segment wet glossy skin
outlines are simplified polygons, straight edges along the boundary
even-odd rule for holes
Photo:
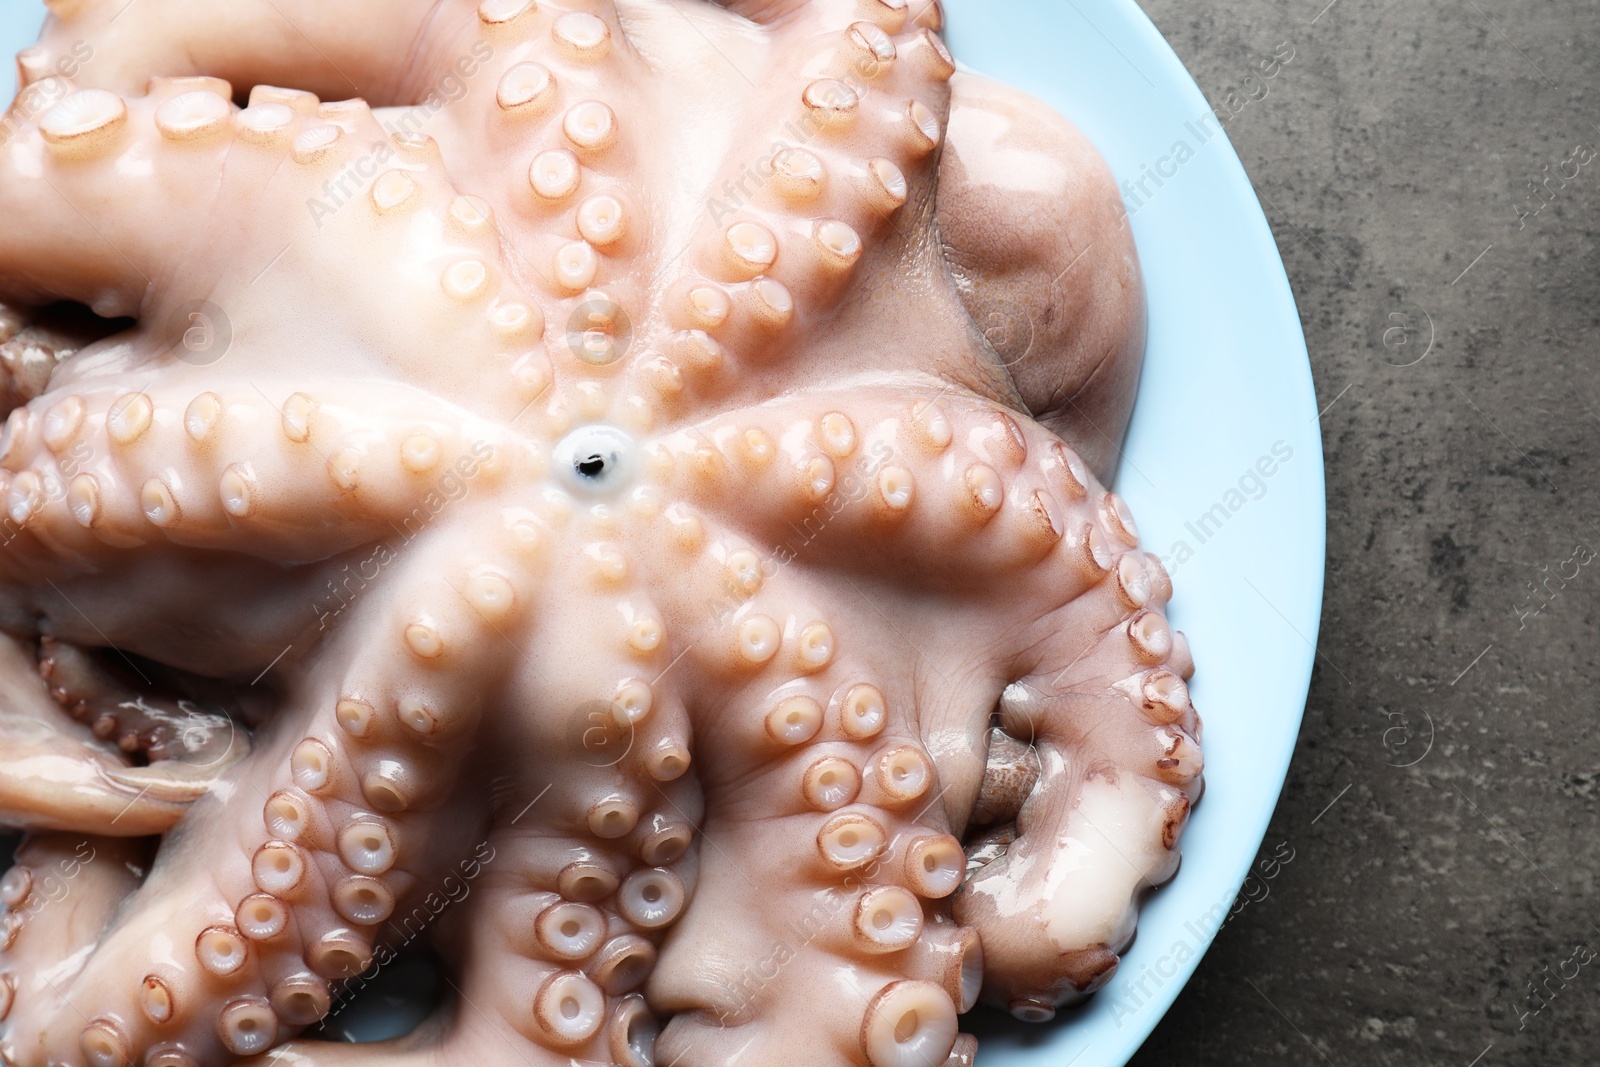
[[[0,819],[37,830],[6,883],[0,1051],[16,1063],[221,1063],[288,1042],[399,945],[430,939],[445,949],[455,994],[440,1016],[391,1049],[287,1045],[305,1063],[392,1058],[455,1064],[516,1055],[531,1062],[940,1064],[971,1059],[955,1019],[979,995],[1032,1019],[1099,987],[1132,932],[1137,895],[1176,869],[1176,839],[1201,780],[1187,647],[1159,615],[1172,587],[1105,489],[1138,376],[1144,311],[1132,245],[1105,168],[1072,126],[1015,92],[956,71],[937,39],[939,10],[919,3],[469,3],[214,5],[148,0],[127,11],[85,0],[57,5],[0,155],[0,357],[13,407],[0,457],[9,539],[0,554]],[[29,310],[65,299],[138,324],[79,350],[81,330]],[[971,874],[960,842],[976,804],[982,813]],[[1027,748],[1001,743],[985,782],[992,721]]]

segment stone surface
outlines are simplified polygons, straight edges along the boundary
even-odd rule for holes
[[[1286,841],[1296,856],[1223,931],[1172,1011],[1133,1062],[1136,1066],[1428,1064],[1449,1067],[1559,1067],[1595,1063],[1600,1031],[1600,957],[1580,967],[1591,946],[1600,952],[1594,857],[1600,834],[1600,757],[1596,751],[1596,614],[1600,604],[1599,383],[1593,375],[1600,346],[1600,157],[1578,164],[1599,147],[1600,7],[1572,0],[1385,3],[1362,0],[1142,0],[1222,117],[1272,224],[1299,304],[1322,404],[1329,501],[1327,590],[1319,658],[1298,750],[1262,856]],[[1271,81],[1245,78],[1286,41],[1295,56]],[[1528,183],[1558,172],[1541,211]]]
[[[1599,948],[1593,850],[1600,837],[1600,757],[1594,747],[1600,566],[1576,564],[1600,546],[1595,359],[1600,347],[1600,158],[1581,169],[1534,218],[1528,183],[1600,141],[1595,86],[1600,83],[1600,7],[1577,0],[1391,4],[1372,1],[1144,0],[1144,5],[1222,115],[1267,210],[1299,302],[1323,405],[1329,493],[1328,583],[1319,661],[1299,749],[1262,855],[1287,842],[1296,857],[1224,931],[1135,1065],[1405,1065],[1562,1067],[1593,1063],[1600,1030],[1600,958],[1573,973],[1580,944]],[[1263,95],[1244,79],[1284,41],[1296,52]]]

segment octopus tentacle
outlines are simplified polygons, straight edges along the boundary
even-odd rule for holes
[[[710,505],[737,495],[760,503],[741,515],[751,535],[770,543],[788,544],[807,560],[851,567],[918,566],[920,582],[956,588],[989,587],[995,577],[1032,571],[1039,583],[1028,589],[1042,611],[1073,597],[1105,576],[1110,547],[1093,516],[1105,499],[1080,460],[1055,437],[1024,426],[1011,411],[966,394],[930,395],[906,382],[880,384],[870,405],[845,390],[816,392],[725,415],[658,441],[647,460],[687,498]]]
[[[633,307],[638,290],[632,263],[649,243],[649,230],[640,226],[644,206],[625,177],[643,165],[648,132],[621,119],[639,60],[629,49],[621,20],[610,2],[551,4],[484,4],[477,15],[478,52],[492,53],[481,75],[486,106],[482,130],[445,124],[436,130],[447,155],[476,155],[479,137],[515,156],[520,166],[487,173],[464,173],[458,178],[474,193],[508,207],[502,220],[523,278],[568,313],[579,306],[590,287],[600,287]],[[585,352],[589,365],[607,366],[611,352]],[[402,112],[395,116],[401,126],[418,120]]]
[[[5,957],[0,973],[0,1022],[47,1005],[54,1011],[66,1005],[63,991],[82,968],[124,899],[137,888],[149,864],[150,847],[144,841],[53,833],[35,833],[26,838],[16,853],[15,864],[0,880],[0,951]],[[15,1064],[23,1053],[12,1032],[0,1039],[0,1059]]]
[[[650,1065],[658,1023],[639,991],[654,966],[660,937],[678,920],[693,886],[693,862],[652,866],[579,822],[560,830],[491,835],[494,864],[470,900],[448,920],[453,956],[462,962],[461,999],[478,1010],[459,1012],[442,1038],[445,1054],[461,1056],[466,1050],[511,1044],[535,1063],[596,1062]]]
[[[1023,804],[1037,783],[1040,772],[1039,757],[1033,747],[1014,738],[998,726],[990,730],[985,769],[978,797],[968,822],[969,828],[982,828],[1014,822]]]
[[[454,495],[468,486],[487,487],[511,471],[515,459],[501,427],[406,390],[331,383],[313,393],[295,391],[264,379],[245,389],[195,392],[178,386],[139,392],[130,383],[88,387],[16,410],[6,425],[1,480],[9,519],[18,535],[8,552],[28,559],[29,550],[65,558],[74,569],[103,563],[132,549],[161,543],[230,550],[277,560],[306,560],[367,544],[411,522],[418,500],[429,491]],[[371,414],[375,396],[386,401],[382,416]]]
[[[28,1026],[11,1030],[22,1055],[72,1040],[99,1062],[93,1049],[178,1049],[200,1062],[264,1051],[284,1032],[315,1021],[337,993],[337,984],[366,970],[376,946],[391,936],[382,925],[393,911],[429,890],[439,869],[453,863],[462,800],[452,788],[482,709],[473,693],[509,655],[503,642],[486,637],[491,624],[515,629],[527,596],[527,578],[490,558],[466,570],[472,576],[459,593],[445,577],[461,565],[425,549],[404,572],[412,577],[360,606],[379,642],[354,657],[348,674],[323,671],[297,699],[315,709],[306,728],[276,731],[229,776],[232,789],[194,818],[204,823],[251,825],[245,813],[256,812],[255,828],[230,847],[226,835],[169,844],[147,883],[130,899],[93,958],[63,991],[63,1009],[30,1008]],[[202,861],[215,873],[215,885],[183,881],[185,866]],[[71,1005],[94,1004],[101,1013],[88,1031]],[[148,949],[158,935],[177,947],[152,959]]]
[[[499,783],[496,822],[440,891],[458,903],[432,936],[459,973],[459,1002],[407,1043],[383,1051],[398,1060],[496,1057],[509,1047],[531,1063],[651,1064],[656,1021],[639,991],[655,966],[659,943],[680,917],[695,888],[694,838],[701,813],[698,785],[688,771],[688,724],[672,688],[643,682],[660,635],[626,625],[619,634],[605,618],[574,622],[567,646],[550,655],[531,654],[518,663],[505,700],[543,709],[526,720],[484,726],[504,755],[487,759],[479,770]],[[601,580],[615,586],[620,576],[557,555],[547,539],[561,521],[512,510],[503,516],[533,559],[541,561],[537,588],[518,591],[534,614],[572,600],[574,586]],[[342,1063],[347,1053],[302,1041],[286,1047],[311,1063]],[[424,905],[398,909],[388,923],[419,932],[429,925]],[[349,708],[348,721],[363,738],[374,736],[379,722],[363,708]],[[510,754],[531,750],[550,756],[534,765]],[[529,548],[530,525],[537,525],[541,544]]]
[[[1046,633],[1034,669],[1008,687],[999,704],[1001,725],[1011,736],[1029,742],[1038,757],[1038,779],[1017,815],[1014,840],[990,851],[956,897],[955,916],[981,931],[990,962],[984,998],[1024,1019],[1050,1018],[1059,1006],[1077,1001],[1109,980],[1133,932],[1139,896],[1173,876],[1179,860],[1175,845],[1203,783],[1197,719],[1182,680],[1169,667],[1175,636],[1160,613],[1165,575],[1135,552],[1123,550],[1102,584],[1043,620]]]
[[[945,82],[953,70],[935,39],[905,20],[905,10],[877,4],[864,19],[855,5],[811,4],[786,20],[774,43],[777,67],[807,72],[797,80],[778,80],[749,139],[737,143],[710,184],[709,223],[684,261],[684,275],[668,286],[669,314],[679,331],[670,344],[692,362],[697,347],[717,346],[734,355],[742,377],[769,371],[813,325],[828,320],[865,252],[877,246],[907,203],[925,199],[931,187],[933,153],[941,142],[948,100]],[[740,378],[726,376],[716,393],[733,388]]]
[[[938,578],[961,585],[979,576],[1030,569],[1044,627],[1067,663],[1077,654],[1063,649],[1107,632],[1118,635],[1113,648],[1158,665],[1174,653],[1175,640],[1157,614],[1171,587],[1158,561],[1130,549],[1138,535],[1122,501],[1103,491],[1079,461],[1058,443],[1027,438],[1010,416],[980,410],[911,419],[913,433],[884,446],[884,453],[899,458],[918,446],[940,458],[935,464],[883,463],[861,506],[820,514],[812,537],[825,548],[830,537],[858,546],[864,525],[877,529],[886,551],[906,552],[905,541],[938,530],[943,566]],[[1157,883],[1171,875],[1172,847],[1192,799],[1180,789],[1198,780],[1197,747],[1180,725],[1156,731],[1142,718],[1089,717],[1075,701],[1069,709],[1063,700],[1057,716],[1078,726],[1104,749],[1100,764],[1070,764],[1074,774],[1115,779],[1114,767],[1152,777],[1155,851],[1139,878]],[[1043,1012],[1103,981],[1131,927],[1125,898],[1104,946],[1068,944],[1075,931],[1046,960],[1071,972],[1048,983],[1015,956],[1001,956],[997,988],[1025,991],[1006,1000],[1018,1012]],[[718,439],[702,431],[675,436],[658,466],[682,474],[679,485],[689,492],[726,492],[730,479],[708,460]],[[976,923],[984,900],[1004,891],[1007,870],[1028,870],[1025,857],[987,868],[963,894],[962,921]],[[1036,812],[1054,810],[1076,786],[1057,748],[1054,761],[1038,777]],[[776,485],[758,513],[795,523],[795,492],[779,480],[755,478],[745,494]],[[818,425],[780,435],[794,450],[827,460],[828,427]],[[950,558],[948,532],[963,519],[985,533],[984,551]],[[1007,932],[1015,921],[991,931],[1006,949],[1038,954],[1037,939]],[[1116,678],[1084,677],[1081,692],[1116,707],[1125,699],[1115,690],[1098,697]],[[1038,874],[1011,893],[1036,898],[1046,912],[1055,888]],[[1025,836],[1036,815],[1025,808],[1013,856],[1027,857],[1038,839]],[[1079,735],[1048,742],[1029,736],[1048,756],[1051,742],[1072,749],[1080,761],[1096,750],[1077,751]],[[860,436],[867,445],[882,434],[869,422]],[[1108,891],[1133,896],[1138,886],[1118,886]],[[897,524],[895,502],[912,515]],[[1116,833],[1138,835],[1138,829],[1119,824]],[[1095,664],[1100,657],[1089,655],[1078,665]],[[840,422],[833,440],[844,440]],[[1069,604],[1052,613],[1049,603]]]
[[[202,74],[224,77],[241,84],[299,84],[336,98],[359,96],[386,102],[407,91],[403,64],[435,5],[418,0],[397,4],[344,4],[331,6],[293,0],[269,6],[219,8],[190,0],[164,0],[127,12],[109,0],[55,0],[41,43],[23,54],[19,63],[27,81],[70,70],[87,83],[121,93],[137,93],[152,76]]]
[[[31,649],[10,635],[0,635],[0,819],[8,825],[109,835],[137,836],[166,831],[181,818],[191,801],[204,794],[228,765],[220,760],[177,776],[164,769],[132,768],[116,747],[97,739],[88,727],[71,721],[37,675]]]
[[[108,90],[80,88],[67,78],[53,77],[25,88],[15,106],[23,120],[0,154],[0,203],[14,223],[0,240],[0,263],[6,266],[7,297],[37,303],[64,298],[86,303],[104,316],[129,315],[139,310],[152,281],[165,275],[175,263],[173,232],[199,231],[217,168],[230,148],[233,109],[227,84],[210,78],[155,83],[149,95],[126,98]],[[137,178],[117,163],[147,159],[155,164]],[[182,151],[163,143],[182,129]],[[196,164],[204,157],[213,161],[211,169]],[[93,218],[83,212],[82,204],[95,208]]]
[[[442,395],[484,397],[486,381],[449,374],[436,357],[453,346],[471,343],[505,352],[494,379],[514,387],[490,390],[501,418],[518,415],[551,387],[548,360],[536,347],[545,319],[501,261],[493,212],[485,203],[462,196],[448,179],[431,138],[388,132],[361,101],[323,105],[312,95],[257,86],[244,110],[234,108],[215,79],[158,81],[147,96],[124,99],[97,89],[68,94],[9,141],[0,165],[16,170],[0,184],[22,221],[0,238],[0,266],[7,281],[23,280],[22,299],[79,299],[103,314],[139,313],[152,327],[77,369],[74,384],[126,369],[147,377],[151,361],[197,386],[215,361],[226,357],[232,339],[263,330],[303,347],[299,366],[284,364],[283,372],[313,367],[324,352],[344,344],[384,379],[402,377]],[[370,268],[397,279],[386,304],[351,302],[348,316],[311,325],[285,319],[278,309],[350,285],[353,248]],[[216,265],[204,217],[216,209],[244,219],[236,237],[255,251],[233,267]],[[109,206],[118,222],[91,227],[74,206],[85,201]],[[397,328],[418,305],[432,309],[435,326],[427,331]],[[274,269],[291,248],[306,259],[296,271]],[[103,120],[96,134],[81,145],[67,134]],[[412,241],[412,226],[435,225],[429,240]],[[119,159],[150,159],[128,174]],[[63,144],[51,145],[45,131],[59,128]]]
[[[868,8],[871,14],[878,18],[908,18],[918,25],[937,32],[943,27],[943,12],[940,0],[887,0],[862,6]],[[718,4],[756,23],[769,24],[785,19],[809,4],[813,0],[713,0]]]
[[[700,738],[707,809],[697,890],[683,921],[668,939],[647,991],[652,1004],[676,1015],[663,1033],[661,1057],[689,1064],[725,1062],[737,1054],[779,1064],[821,1041],[839,1063],[942,1065],[956,1036],[956,1015],[976,999],[983,958],[977,935],[948,921],[945,900],[958,886],[964,863],[959,842],[947,832],[939,775],[919,733],[910,671],[876,667],[882,640],[781,573],[745,585],[743,605],[703,624],[691,655],[701,657],[702,673],[721,681],[690,704]],[[803,1024],[782,1009],[803,989],[851,990]],[[732,581],[740,580],[737,550],[729,554]]]
[[[445,1009],[404,1040],[356,1047],[302,1039],[282,1046],[281,1055],[315,1067],[364,1062],[374,1055],[403,1064],[493,1061],[510,1053],[520,1062],[557,1067],[573,1063],[652,1067],[658,1021],[639,990],[655,965],[658,941],[680,913],[693,875],[680,864],[654,868],[574,824],[567,835],[532,828],[532,819],[493,830],[436,890],[454,904],[430,933],[460,972]],[[420,932],[432,923],[429,907],[420,905],[392,919],[405,930]]]
[[[115,743],[124,753],[135,753],[171,770],[179,763],[198,780],[218,775],[228,765],[245,757],[250,744],[243,722],[243,709],[183,696],[171,697],[140,690],[114,675],[79,648],[45,636],[40,643],[39,670],[52,696],[74,719],[89,726],[97,738]]]

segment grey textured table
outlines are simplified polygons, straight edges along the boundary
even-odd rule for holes
[[[1600,838],[1595,621],[1600,585],[1600,493],[1595,484],[1600,342],[1600,106],[1600,5],[1569,0],[1421,0],[1406,5],[1362,0],[1145,0],[1146,8],[1218,108],[1268,211],[1299,302],[1321,394],[1329,489],[1329,562],[1320,656],[1298,752],[1266,844],[1292,846],[1295,858],[1225,930],[1135,1065],[1594,1065],[1600,1055],[1600,934],[1593,855]],[[1286,42],[1295,55],[1269,82],[1251,75]]]
[[[1600,909],[1595,885],[1600,831],[1596,616],[1600,600],[1600,381],[1600,100],[1600,4],[1570,0],[1334,0],[1142,0],[1220,114],[1266,209],[1298,301],[1322,402],[1329,499],[1327,590],[1317,668],[1296,756],[1266,843],[1288,842],[1296,857],[1220,937],[1135,1064],[1555,1066],[1600,1064]],[[1270,82],[1248,77],[1286,41],[1295,56]]]

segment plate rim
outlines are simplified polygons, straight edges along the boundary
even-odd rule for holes
[[[1261,766],[1275,783],[1270,800],[1251,812],[1246,839],[1252,848],[1234,857],[1229,868],[1230,906],[1251,874],[1284,791],[1306,713],[1317,648],[1326,581],[1327,496],[1324,452],[1313,370],[1295,295],[1263,205],[1223,123],[1219,122],[1216,166],[1226,173],[1224,191],[1231,195],[1244,230],[1236,236],[1265,267],[1260,281],[1272,290],[1267,305],[1291,346],[1283,355],[1293,380],[1293,396],[1284,398],[1317,429],[1305,442],[1313,447],[1299,479],[1318,504],[1315,519],[1306,531],[1308,554],[1316,559],[1315,573],[1306,575],[1309,594],[1297,607],[1300,618],[1284,620],[1305,640],[1295,670],[1293,728],[1282,747],[1273,751],[1270,766]],[[1151,19],[1134,0],[1084,0],[1100,11],[1108,11],[1142,46],[1139,59],[1152,58],[1161,69],[1149,73],[1167,90],[1176,92],[1174,104],[1190,115],[1215,113],[1194,78]],[[1125,1037],[1115,1059],[1072,1060],[1074,1067],[1122,1067],[1134,1057],[1180,996],[1221,929],[1200,938],[1194,952],[1138,1011],[1136,1019],[1117,1032]],[[1024,0],[980,0],[997,21],[1007,18],[1005,8],[1043,7]],[[1021,1062],[1045,1067],[1055,1044],[1042,1042],[1020,1053]],[[1065,0],[1066,7],[1098,32],[1111,48],[1117,48],[1103,27],[1074,0]],[[1008,1033],[1037,1035],[1040,1028],[990,1013]],[[952,13],[950,29],[960,30],[961,9],[979,0],[943,0]],[[1005,73],[961,63],[963,68],[1011,84]],[[1108,988],[1092,996],[1081,1008],[1068,1009],[1076,1019],[1107,995]],[[1146,393],[1143,371],[1134,406],[1134,418]],[[1167,892],[1183,876],[1181,863],[1178,874],[1155,892]],[[1074,1019],[1047,1025],[1070,1031]],[[1124,54],[1121,58],[1142,75],[1146,73]],[[959,42],[951,45],[959,63],[963,57]],[[1064,19],[1070,13],[1063,8],[1055,13]],[[985,1060],[981,1043],[977,1061]]]

